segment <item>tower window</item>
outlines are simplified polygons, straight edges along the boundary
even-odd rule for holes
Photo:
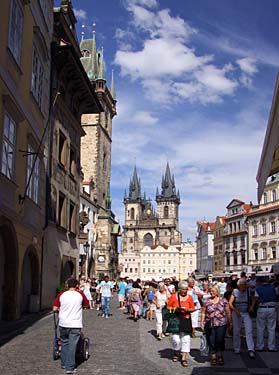
[[[103,170],[106,170],[106,153],[104,153],[103,156]]]
[[[131,220],[134,220],[135,215],[135,211],[134,208],[131,208]]]
[[[144,245],[147,246],[152,246],[153,244],[153,237],[150,233],[146,233],[148,234],[145,234],[144,239]]]
[[[168,218],[169,216],[169,207],[168,206],[164,206],[164,218]]]

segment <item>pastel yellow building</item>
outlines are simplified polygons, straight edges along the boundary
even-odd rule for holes
[[[143,279],[149,280],[153,278],[157,280],[175,276],[178,279],[186,279],[196,270],[196,249],[195,245],[189,242],[190,243],[183,243],[179,246],[171,245],[170,246],[164,245],[144,246],[140,254],[140,268],[139,277]]]
[[[45,193],[46,141],[44,130],[48,123],[50,64],[50,45],[53,28],[52,8],[53,4],[51,0],[7,0],[1,1],[0,22],[1,26],[0,41],[0,152],[0,286],[0,319],[15,319],[25,312],[38,311],[40,307],[40,295],[43,229],[45,222]]]
[[[213,272],[215,275],[220,274],[224,272],[224,240],[223,238],[226,219],[225,216],[217,216],[216,218],[214,230],[213,229],[214,237],[213,241],[214,243],[213,266]]]

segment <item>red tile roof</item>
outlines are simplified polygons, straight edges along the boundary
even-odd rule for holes
[[[157,248],[159,246],[163,247],[166,251],[168,248],[168,246],[164,244],[160,245],[152,245],[151,248],[153,250]]]
[[[197,224],[201,226],[205,232],[212,231],[214,230],[216,225],[215,222],[197,222]],[[209,230],[208,228],[209,226]]]

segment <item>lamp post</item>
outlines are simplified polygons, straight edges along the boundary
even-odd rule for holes
[[[83,247],[85,255],[86,271],[85,273],[88,278],[88,267],[87,258],[89,251],[90,245],[87,240],[83,245]]]

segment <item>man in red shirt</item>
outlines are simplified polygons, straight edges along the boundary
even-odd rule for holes
[[[75,374],[75,362],[76,348],[80,337],[82,325],[82,308],[90,304],[88,300],[82,291],[78,290],[79,282],[75,279],[71,278],[67,280],[68,290],[59,293],[55,299],[53,305],[53,310],[55,313],[59,312],[59,325],[61,344],[61,367],[66,369],[66,374]]]

